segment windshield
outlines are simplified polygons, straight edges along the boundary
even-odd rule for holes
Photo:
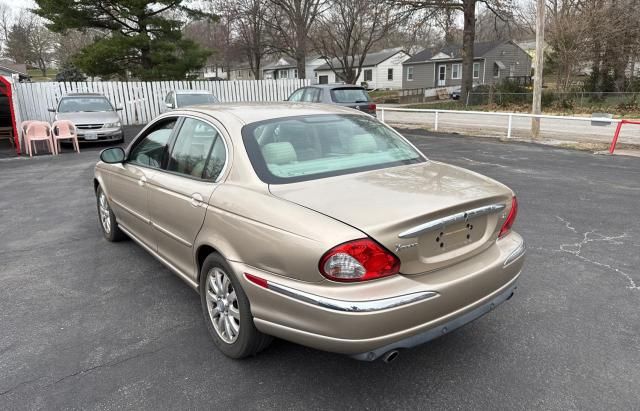
[[[215,96],[211,94],[177,94],[177,103],[178,107],[182,107],[196,105],[208,104],[215,103],[219,102]]]
[[[242,130],[243,140],[254,169],[262,181],[271,184],[279,184],[309,180],[338,175],[415,163],[426,161],[419,153],[394,131],[371,117],[358,115],[311,115],[273,119],[247,125]]]
[[[58,109],[58,112],[62,113],[81,112],[98,112],[113,111],[113,107],[107,99],[103,97],[66,97],[61,99]]]
[[[331,94],[333,102],[338,103],[357,103],[366,102],[370,101],[368,94],[364,89],[360,88],[339,88],[331,90]]]

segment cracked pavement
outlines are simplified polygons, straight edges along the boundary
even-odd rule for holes
[[[229,360],[215,349],[203,324],[197,294],[133,242],[107,243],[100,235],[90,180],[98,149],[84,149],[81,154],[0,161],[0,409],[168,409],[183,408],[304,409],[637,409],[640,400],[640,221],[637,216],[640,199],[640,159],[605,156],[541,146],[402,130],[428,157],[474,170],[504,182],[517,192],[520,208],[515,229],[524,236],[530,249],[516,296],[486,316],[454,332],[415,349],[403,352],[393,364],[359,362],[279,340],[259,356],[242,361]]]

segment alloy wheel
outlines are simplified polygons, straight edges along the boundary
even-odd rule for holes
[[[109,207],[105,194],[102,191],[99,196],[99,209],[100,219],[103,229],[108,235],[111,231],[111,219]]]
[[[231,344],[237,340],[240,329],[240,314],[237,296],[228,274],[222,269],[218,267],[214,267],[209,271],[207,275],[205,295],[209,317],[216,332],[221,339],[226,343]]]

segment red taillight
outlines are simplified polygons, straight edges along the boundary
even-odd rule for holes
[[[376,104],[372,104],[374,103],[370,104],[369,105],[368,109],[374,111],[378,108],[377,107]]]
[[[509,213],[500,231],[498,238],[502,238],[510,232],[513,225],[516,219],[518,209],[518,205],[517,198],[514,196],[512,199],[512,205]]]
[[[360,239],[341,244],[333,248],[324,254],[319,263],[320,272],[326,277],[331,280],[343,282],[349,282],[364,281],[393,275],[399,273],[400,263],[398,258],[383,247],[377,243],[370,239]]]

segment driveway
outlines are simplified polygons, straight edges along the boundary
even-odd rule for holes
[[[410,138],[432,159],[446,161],[497,178],[518,192],[521,210],[515,227],[528,241],[529,255],[515,297],[478,321],[418,348],[403,352],[394,363],[365,363],[278,340],[259,356],[241,361],[230,360],[216,350],[204,326],[196,293],[133,242],[109,243],[102,238],[97,221],[91,178],[98,151],[88,149],[79,154],[0,161],[0,341],[0,409],[313,409],[635,409],[640,403],[640,220],[637,216],[640,199],[640,161],[633,158],[601,156],[549,147],[407,132]]]

